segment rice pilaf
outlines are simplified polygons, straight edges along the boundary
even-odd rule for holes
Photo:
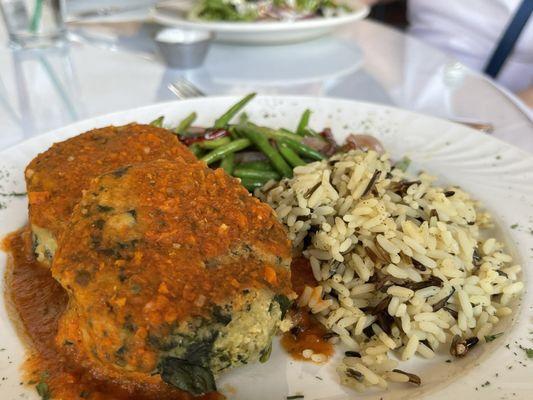
[[[457,356],[463,356],[473,344],[485,340],[500,319],[511,314],[510,303],[525,287],[518,277],[521,269],[504,250],[504,244],[487,235],[492,220],[467,193],[455,186],[445,188],[434,185],[436,178],[422,172],[413,178],[390,162],[389,155],[353,150],[326,160],[294,168],[294,178],[269,183],[254,193],[274,208],[279,219],[286,225],[295,249],[309,259],[317,285],[305,288],[298,301],[299,306],[307,306],[319,321],[351,349],[338,367],[341,383],[360,391],[372,386],[384,388],[391,382],[409,382],[420,384],[418,377],[397,369],[399,362],[390,356],[392,351],[402,360],[408,360],[416,354],[431,359],[438,350],[445,347]]]

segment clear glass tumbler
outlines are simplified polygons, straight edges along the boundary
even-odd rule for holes
[[[63,41],[65,33],[64,19],[65,7],[65,0],[0,0],[0,7],[10,40],[13,46],[24,48],[44,47],[54,45],[59,42]]]

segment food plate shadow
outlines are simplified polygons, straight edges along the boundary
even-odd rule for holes
[[[344,40],[332,37],[326,37],[296,45],[251,47],[239,47],[238,51],[240,56],[236,58],[232,56],[237,50],[234,45],[217,44],[213,45],[207,58],[205,69],[208,74],[213,77],[213,82],[218,85],[248,85],[260,88],[274,86],[283,87],[306,84],[339,78],[355,72],[363,65],[363,53],[357,45]],[[334,64],[330,60],[335,60]]]

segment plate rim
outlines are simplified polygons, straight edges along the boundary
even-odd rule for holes
[[[471,137],[477,136],[477,140],[498,144],[502,150],[508,149],[521,158],[518,159],[533,163],[533,156],[515,145],[489,135],[485,135],[469,127],[441,118],[392,106],[341,98],[313,96],[301,96],[265,95],[257,97],[265,102],[258,107],[268,106],[269,101],[273,102],[282,101],[293,107],[292,102],[301,103],[294,105],[303,107],[313,102],[319,107],[323,101],[325,106],[333,110],[338,106],[344,108],[355,108],[359,106],[364,107],[365,115],[374,111],[379,112],[386,116],[388,112],[393,112],[399,117],[410,117],[423,120],[429,123],[436,122],[439,130],[453,127]],[[213,100],[226,103],[234,102],[243,96],[237,95],[226,95],[224,96],[213,96],[167,101],[90,117],[43,133],[14,145],[0,152],[0,156],[4,154],[11,149],[19,147],[23,151],[36,145],[40,147],[51,140],[46,136],[59,135],[56,141],[64,140],[88,129],[103,126],[111,121],[118,120],[121,125],[126,115],[132,117],[126,123],[135,121],[136,112],[142,112],[142,118],[144,119],[159,112],[168,115],[173,109],[179,112],[179,104],[186,102],[192,103],[191,108],[195,103],[200,104]],[[530,271],[524,271],[525,292],[521,295],[514,314],[515,318],[511,321],[509,327],[513,327],[505,334],[515,335],[519,325],[524,324],[529,312],[525,299],[531,296],[531,288],[533,291],[533,282],[530,278]],[[506,236],[509,240],[506,244],[511,245],[511,249],[519,249],[520,263],[525,269],[531,263],[526,250],[511,243],[510,237],[507,233]],[[428,399],[435,395],[441,395],[443,391],[441,386],[437,391],[422,393],[420,398]],[[508,226],[499,221],[497,225],[504,230],[508,231]],[[215,118],[215,112],[206,112],[207,119]],[[490,399],[497,398],[495,392],[490,392]],[[453,379],[449,384],[454,386],[459,379]],[[486,357],[484,357],[484,370],[488,367]],[[61,133],[64,130],[69,130],[68,134]],[[431,172],[439,174],[439,169]],[[92,123],[96,124],[91,127],[86,126]],[[499,351],[503,344],[497,346]],[[533,204],[527,207],[533,209]],[[341,397],[348,399],[352,396]],[[351,391],[349,395],[355,395]],[[481,140],[479,134],[483,135]],[[463,394],[467,392],[459,392]]]
[[[339,97],[321,96],[289,95],[263,95],[258,93],[254,99],[278,100],[344,102],[385,111],[390,110],[390,111],[403,113],[407,115],[432,119],[441,123],[450,124],[451,126],[460,127],[471,134],[483,135],[483,140],[494,141],[502,145],[520,153],[523,157],[533,161],[533,154],[530,153],[512,143],[507,142],[497,137],[479,131],[470,127],[441,117],[409,110],[396,106]],[[165,101],[137,107],[123,109],[103,114],[99,114],[76,121],[60,127],[45,131],[22,141],[13,144],[5,148],[0,151],[0,156],[13,149],[20,146],[26,146],[32,142],[41,140],[43,137],[53,135],[67,129],[73,129],[78,125],[83,125],[88,123],[93,120],[118,118],[123,114],[132,113],[136,111],[147,111],[151,109],[156,109],[171,105],[175,103],[188,102],[201,102],[211,100],[232,100],[237,101],[245,95],[233,94],[229,95],[219,95],[199,97],[195,97]]]

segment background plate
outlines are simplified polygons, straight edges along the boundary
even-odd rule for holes
[[[533,348],[533,307],[531,275],[533,248],[533,158],[519,149],[474,130],[442,120],[392,108],[345,100],[297,97],[258,97],[245,108],[253,121],[272,126],[294,127],[305,108],[313,110],[311,125],[315,130],[329,125],[340,142],[350,132],[366,132],[377,136],[395,159],[407,154],[413,161],[412,170],[424,169],[444,180],[458,184],[482,202],[494,215],[499,226],[497,235],[506,241],[516,262],[523,266],[526,289],[521,305],[516,303],[514,316],[495,328],[495,332],[505,331],[505,335],[486,345],[478,346],[464,359],[446,363],[450,357],[446,354],[429,361],[416,358],[408,363],[401,364],[401,368],[419,374],[424,384],[419,388],[399,384],[384,392],[369,392],[361,395],[339,386],[333,361],[323,366],[293,361],[276,345],[269,363],[247,366],[230,372],[219,379],[219,388],[233,400],[283,400],[287,395],[304,394],[306,399],[346,399],[351,398],[395,400],[400,399],[429,399],[434,400],[455,399],[533,399],[532,362],[521,347]],[[36,154],[45,150],[53,143],[94,128],[112,124],[119,125],[135,121],[147,123],[159,115],[165,115],[167,124],[174,124],[194,110],[199,114],[198,124],[209,124],[238,99],[234,97],[201,98],[155,105],[94,118],[39,136],[0,153],[0,192],[24,191],[23,169]],[[3,295],[0,300],[0,399],[38,398],[34,389],[20,386],[19,367],[24,357],[24,349],[8,317]],[[1,197],[0,235],[4,235],[24,225],[27,220],[26,198]],[[6,256],[0,252],[0,272],[4,272]]]
[[[305,40],[320,36],[330,32],[338,28],[355,22],[366,17],[369,12],[369,7],[358,0],[346,0],[345,3],[349,5],[353,11],[344,15],[326,18],[320,17],[294,21],[246,22],[193,21],[186,18],[186,12],[190,6],[191,2],[187,0],[160,2],[152,11],[151,17],[157,22],[162,24],[187,29],[204,30],[214,32],[218,41],[246,44],[278,44],[294,42]]]

